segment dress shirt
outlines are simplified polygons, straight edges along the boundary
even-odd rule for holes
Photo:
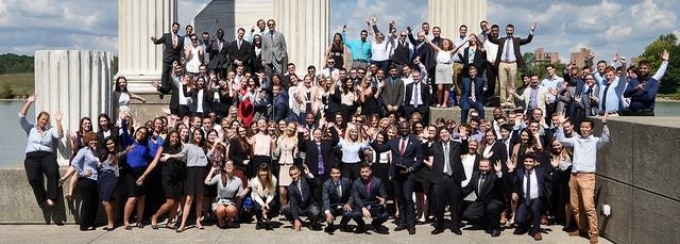
[[[557,101],[557,97],[553,95],[550,91],[551,89],[555,89],[557,90],[559,86],[564,80],[563,78],[556,75],[551,76],[553,77],[548,77],[541,82],[541,85],[547,88],[548,89],[548,93],[546,95],[546,102],[555,102]]]
[[[530,180],[529,182],[530,186],[529,199],[525,199],[525,200],[529,200],[538,198],[539,196],[539,192],[538,183],[536,175],[536,171],[532,169],[533,170],[527,170],[525,176],[523,180],[522,186],[524,190],[524,196],[522,197],[526,197],[527,182],[527,178],[531,179]]]
[[[21,127],[25,131],[28,136],[27,142],[28,140],[27,146],[25,152],[27,153],[39,151],[52,152],[52,139],[61,139],[64,135],[59,135],[55,127],[49,127],[43,131],[42,137],[40,136],[37,129],[35,125],[29,123],[25,115],[19,114],[19,118]]]
[[[352,143],[347,142],[343,139],[341,139],[338,144],[338,147],[342,149],[342,154],[341,161],[344,163],[357,163],[361,162],[360,153],[361,151],[370,147],[367,140],[363,143],[356,142]]]
[[[602,133],[601,137],[596,137],[592,135],[585,137],[580,136],[578,133],[574,132],[575,136],[568,138],[565,137],[562,127],[558,129],[555,136],[564,146],[573,148],[572,173],[595,173],[596,171],[597,151],[610,141],[610,133],[608,127],[604,127]]]
[[[90,148],[86,147],[80,149],[72,160],[71,163],[76,170],[78,177],[85,177],[92,180],[98,180],[98,164],[99,160],[94,154]],[[86,177],[84,173],[89,171],[90,175]]]
[[[501,61],[511,62],[515,62],[516,60],[515,54],[514,51],[514,44],[512,36],[507,36],[505,40],[504,46],[502,52],[501,58],[502,60]],[[506,59],[507,56],[507,61]]]
[[[372,52],[371,43],[367,41],[355,40],[351,41],[346,41],[345,44],[351,51],[353,59],[356,60],[366,61],[367,62],[371,60]],[[347,40],[346,38],[346,34],[343,32],[342,34],[343,40]]]

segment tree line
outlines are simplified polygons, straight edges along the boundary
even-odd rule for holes
[[[26,73],[30,73],[34,72],[34,57],[25,55],[19,55],[11,53],[5,54],[0,54],[0,74],[5,74]]]

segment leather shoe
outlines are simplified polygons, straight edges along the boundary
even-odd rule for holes
[[[571,236],[578,236],[580,235],[580,231],[579,230],[576,230],[568,232],[568,235]]]
[[[431,233],[433,235],[435,235],[440,234],[444,232],[444,230],[440,228],[438,228],[434,229]]]
[[[496,229],[493,229],[491,232],[491,236],[493,237],[497,237],[500,236],[500,230]]]
[[[414,235],[416,234],[416,230],[415,227],[409,227],[408,230],[409,235]]]
[[[538,233],[535,233],[533,237],[535,241],[540,241],[542,240],[542,236],[540,232],[536,232]]]
[[[457,235],[462,235],[462,231],[458,228],[452,228],[451,231],[452,232]]]
[[[394,227],[394,231],[399,231],[406,230],[408,227],[405,225],[401,225],[399,226],[395,228]]]
[[[516,228],[513,232],[514,235],[522,235],[527,233],[527,230],[519,228]]]

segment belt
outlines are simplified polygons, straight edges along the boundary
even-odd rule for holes
[[[367,63],[369,61],[357,59],[352,60],[355,62],[363,62]]]
[[[101,174],[115,174],[115,171],[111,170],[106,170],[101,172],[103,173]]]
[[[463,62],[461,61],[454,61],[454,63],[459,64],[463,64]]]
[[[448,63],[440,63],[443,64],[448,65],[453,63],[450,62],[446,62]]]

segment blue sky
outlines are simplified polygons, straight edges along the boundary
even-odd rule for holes
[[[536,48],[543,47],[548,51],[558,51],[563,59],[568,57],[570,52],[582,47],[594,49],[598,58],[610,57],[616,51],[631,57],[641,54],[645,45],[664,34],[673,33],[680,34],[680,25],[677,20],[680,9],[680,1],[654,0],[576,0],[568,1],[546,0],[488,0],[488,20],[503,26],[508,23],[512,23],[519,28],[527,28],[532,21],[538,21],[538,29],[533,42],[524,47],[523,51],[532,51]],[[118,6],[116,0],[0,0],[0,49],[0,54],[9,52],[31,55],[38,49],[77,49],[117,51],[118,18],[117,14]],[[365,26],[363,22],[366,17],[377,14],[380,18],[382,28],[389,19],[397,19],[399,29],[404,29],[406,25],[417,26],[427,18],[427,0],[332,0],[331,16],[331,33],[338,31],[345,22],[349,28],[349,37]],[[179,0],[179,21],[184,24],[189,22],[210,0]],[[456,36],[456,33],[441,33],[446,37]]]

